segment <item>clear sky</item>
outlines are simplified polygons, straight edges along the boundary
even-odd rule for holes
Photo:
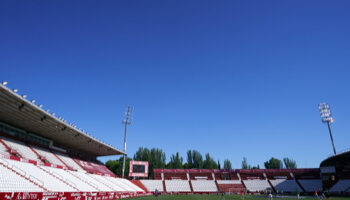
[[[129,129],[127,153],[132,156],[138,147],[158,147],[164,150],[168,157],[177,151],[185,157],[187,149],[197,149],[203,154],[208,152],[222,163],[227,158],[231,160],[234,168],[240,168],[242,157],[246,157],[251,165],[261,165],[272,156],[279,158],[290,157],[296,160],[299,167],[318,167],[320,162],[332,153],[331,143],[326,125],[321,123],[317,107],[318,103],[326,101],[330,103],[335,122],[332,126],[336,146],[338,150],[350,148],[350,128],[350,1],[289,0],[263,1],[238,0],[232,1],[179,0],[139,1],[128,0],[118,1],[55,1],[6,1],[0,1],[0,80],[7,80],[9,88],[18,88],[20,94],[27,94],[29,99],[35,99],[49,109],[104,141],[122,149],[123,137],[123,127],[121,123],[125,107],[130,104],[135,106],[134,119]],[[104,161],[116,157],[102,158]]]

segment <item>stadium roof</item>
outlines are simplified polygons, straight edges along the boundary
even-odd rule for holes
[[[54,141],[54,144],[59,145],[98,156],[117,155],[124,154],[124,152],[108,144],[106,144],[76,128],[73,124],[68,124],[65,120],[58,118],[44,110],[33,102],[26,100],[24,96],[18,95],[15,90],[11,90],[4,85],[6,84],[0,84],[0,121],[4,122],[17,127],[36,134]]]
[[[320,167],[329,166],[342,167],[345,165],[350,165],[350,150],[345,150],[345,151],[338,153],[327,158],[321,162]]]

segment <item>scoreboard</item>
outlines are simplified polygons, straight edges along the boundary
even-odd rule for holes
[[[129,170],[129,177],[148,177],[148,167],[149,165],[147,161],[130,161]]]

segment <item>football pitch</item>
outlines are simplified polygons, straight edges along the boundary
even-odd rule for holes
[[[223,197],[220,195],[161,195],[156,198],[154,196],[150,196],[131,198],[134,200],[242,200],[242,197],[239,195],[226,195]],[[246,195],[244,199],[245,200],[268,200],[267,196]],[[294,196],[284,196],[280,197],[274,197],[273,200],[296,200],[298,199]],[[302,196],[301,195],[300,200],[318,200],[318,199],[312,196]],[[350,200],[350,197],[331,197],[328,199],[333,200]]]

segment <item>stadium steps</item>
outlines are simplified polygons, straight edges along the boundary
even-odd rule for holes
[[[99,188],[95,185],[81,178],[73,173],[72,174],[69,170],[65,171],[67,172],[78,179],[92,187],[96,189],[96,191],[99,191]]]
[[[44,167],[36,166],[48,174],[52,176],[60,181],[64,183],[70,187],[76,190],[76,191],[80,191],[73,183],[69,183],[68,180],[64,180],[63,177],[62,177],[56,173],[50,172],[43,168]]]
[[[166,187],[165,180],[162,181],[163,186],[163,190],[166,194],[167,190]]]
[[[0,139],[0,143],[5,147],[8,153],[12,152],[11,151],[11,149],[5,142]]]
[[[123,188],[123,185],[119,183],[113,182],[108,178],[100,175],[89,175],[88,173],[89,177],[90,177],[95,179],[102,183],[104,183],[105,186],[111,189],[113,190],[111,191],[127,191],[127,189],[125,189],[125,185]]]
[[[219,190],[219,186],[217,182],[217,180],[215,180],[215,184],[217,188],[217,191],[220,192]]]
[[[267,179],[268,182],[274,192],[276,193],[276,189],[275,188],[269,179]]]
[[[143,184],[138,180],[130,180],[132,183],[139,187],[146,192],[149,192]]]
[[[36,155],[43,163],[51,163],[49,161],[42,156],[36,151],[35,150],[33,147],[28,144],[27,145]]]
[[[87,171],[84,166],[83,166],[75,159],[68,155],[74,162],[84,170]]]
[[[192,183],[189,179],[189,184],[191,191],[192,194],[194,192],[192,184]]]
[[[18,175],[24,179],[28,181],[42,189],[46,192],[49,192],[49,190],[36,182],[27,177],[23,175],[17,171],[1,162],[0,161],[0,165],[6,168],[14,173]]]
[[[65,166],[70,170],[72,170],[71,167],[70,167],[58,156],[56,155],[58,154],[54,153],[50,148],[51,153]]]
[[[97,182],[102,184],[110,189],[112,190],[110,191],[114,191],[115,189],[111,186],[105,182],[100,180],[99,180],[93,176],[92,176],[88,174],[86,174]]]
[[[304,188],[296,178],[295,180],[297,184],[302,190],[302,192],[306,192],[306,190]]]
[[[242,180],[239,174],[240,173],[237,173],[239,178],[240,178],[241,183],[243,187],[247,190],[248,190],[248,189],[244,183],[243,178]]]

